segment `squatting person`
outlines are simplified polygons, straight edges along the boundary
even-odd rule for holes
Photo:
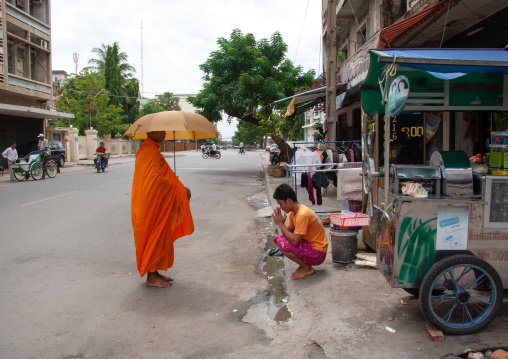
[[[280,184],[274,192],[273,197],[280,206],[274,210],[272,216],[275,223],[280,229],[282,234],[273,239],[281,252],[289,259],[297,263],[300,266],[289,276],[294,280],[300,279],[315,272],[314,266],[322,264],[325,259],[328,246],[328,242],[325,230],[319,219],[312,210],[297,201],[296,194],[294,190],[287,184]],[[287,216],[285,213],[289,214],[288,226],[284,226]]]

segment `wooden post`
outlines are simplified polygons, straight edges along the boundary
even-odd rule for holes
[[[443,145],[442,150],[445,151],[450,151],[450,112],[444,110],[443,115]]]

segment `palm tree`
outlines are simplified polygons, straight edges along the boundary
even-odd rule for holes
[[[94,66],[87,67],[87,69],[104,74],[108,65],[112,65],[117,66],[119,70],[121,75],[125,82],[132,77],[132,73],[136,72],[134,68],[127,63],[127,54],[124,52],[119,52],[119,46],[117,42],[114,42],[113,45],[109,45],[101,44],[101,47],[92,48],[92,52],[97,55],[97,59],[90,59],[88,63]]]
[[[130,113],[134,110],[134,114],[127,117],[136,117],[139,111],[139,107],[136,100],[129,98],[135,91],[135,98],[140,89],[133,89],[133,87],[139,87],[139,82],[132,77],[135,70],[127,61],[127,54],[120,51],[118,43],[115,42],[111,45],[101,44],[101,47],[97,47],[91,50],[97,55],[97,58],[90,59],[88,63],[93,66],[86,67],[87,70],[97,72],[101,74],[105,77],[105,87],[113,96],[110,98],[110,102],[115,105],[121,104],[126,114]]]

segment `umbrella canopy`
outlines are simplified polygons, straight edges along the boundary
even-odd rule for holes
[[[147,139],[147,132],[160,131],[166,131],[166,135],[165,140],[195,140],[210,138],[218,138],[218,133],[212,124],[203,116],[197,113],[177,111],[163,111],[157,113],[146,115],[134,122],[124,134],[124,136],[128,136],[134,139]]]

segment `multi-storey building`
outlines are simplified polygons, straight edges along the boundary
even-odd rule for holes
[[[368,53],[370,49],[383,48],[504,48],[508,43],[508,34],[503,27],[508,17],[508,6],[507,1],[489,0],[322,0],[323,38],[323,56],[324,62],[332,51],[337,53],[337,69],[327,69],[326,76],[333,76],[337,84],[343,84],[338,93],[335,133],[332,138],[339,139],[359,139],[361,130],[361,112],[360,87],[368,72],[370,61]],[[335,24],[328,24],[328,11],[335,12]],[[334,39],[330,37],[329,25],[333,25],[335,29]],[[330,3],[333,8],[328,9]]]
[[[27,142],[36,140],[39,133],[45,133],[46,119],[55,118],[72,118],[72,115],[51,110],[53,91],[52,87],[51,54],[50,0],[0,0],[0,148],[4,149],[13,141],[21,145]]]

